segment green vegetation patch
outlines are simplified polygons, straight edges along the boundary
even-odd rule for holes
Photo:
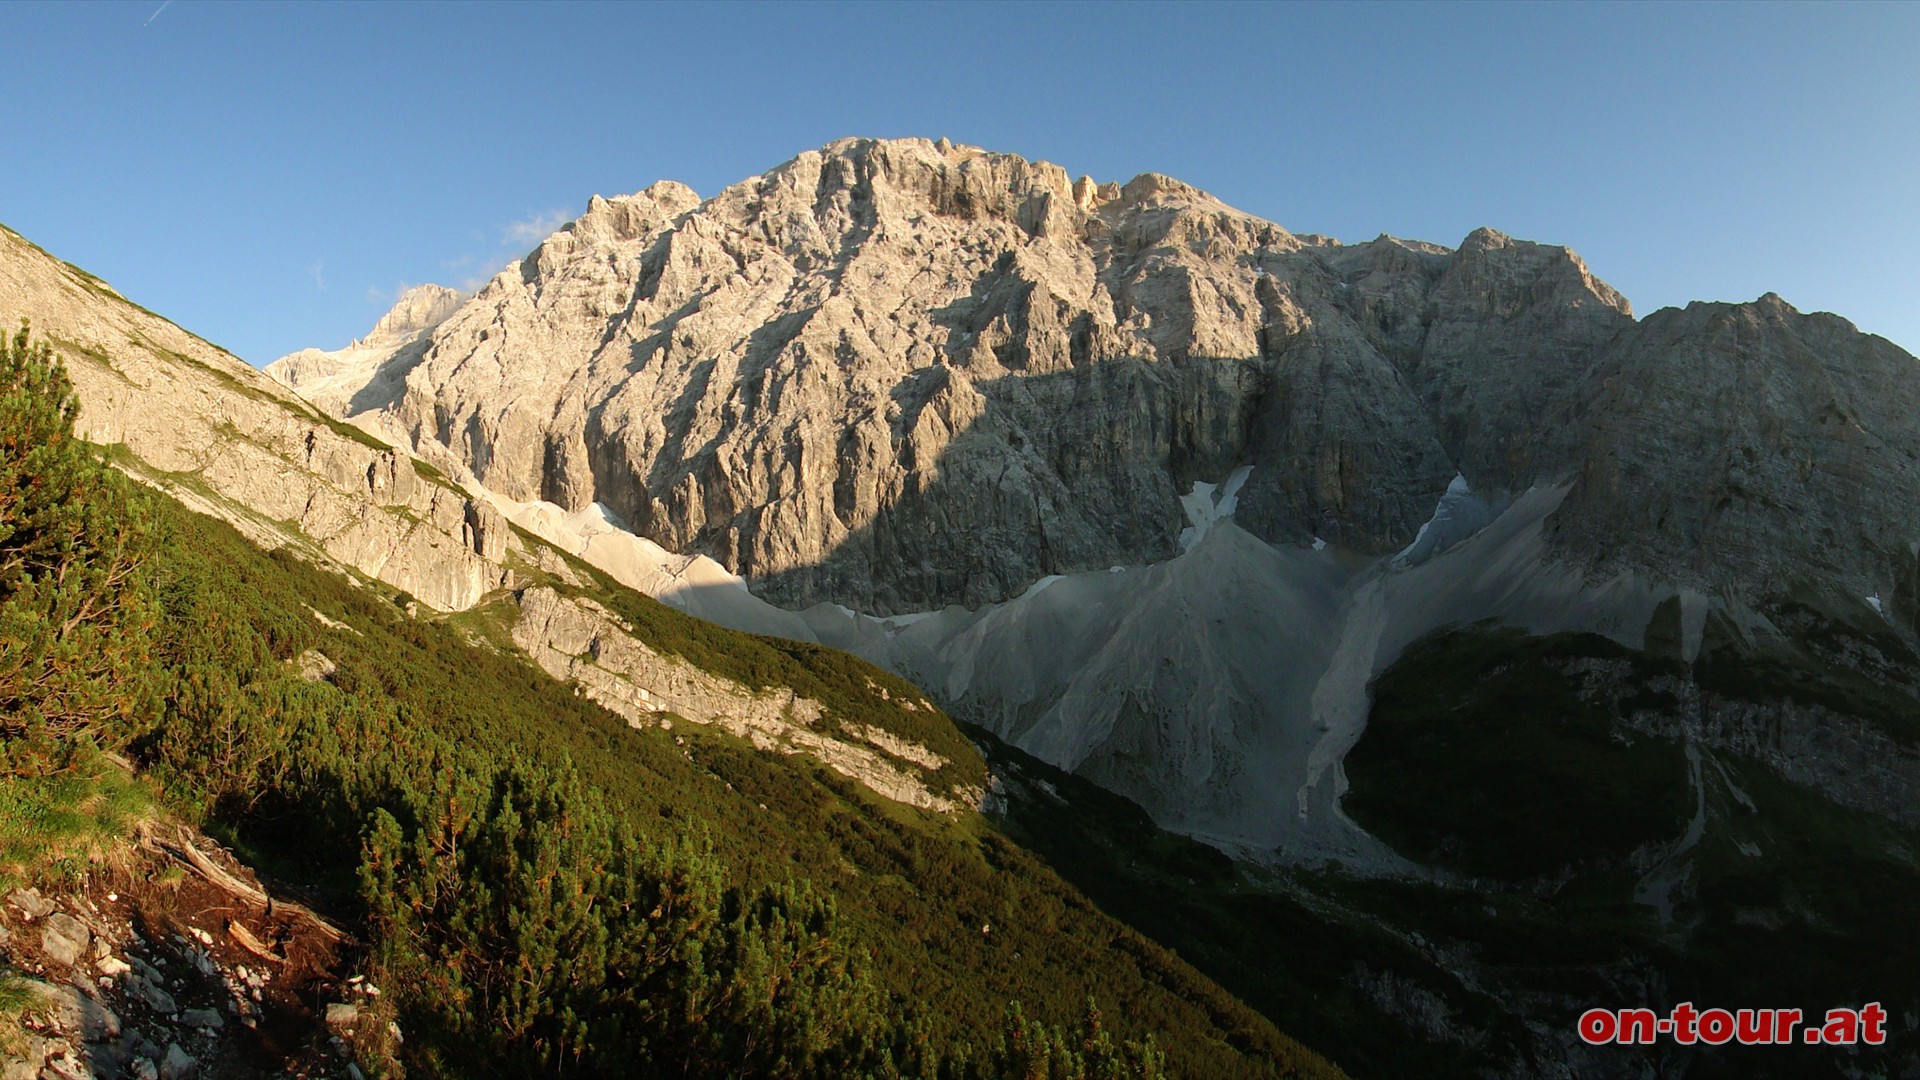
[[[1644,680],[1665,668],[1595,634],[1540,636],[1484,625],[1438,632],[1416,643],[1376,681],[1368,726],[1344,764],[1351,786],[1343,805],[1356,821],[1417,861],[1474,875],[1516,880],[1543,876],[1583,863],[1618,863],[1637,847],[1677,837],[1690,813],[1686,762],[1680,745],[1626,730],[1609,695],[1586,695],[1575,667],[1585,661],[1614,661],[1631,678]]]
[[[1909,645],[1877,616],[1867,616],[1863,606],[1853,619],[1834,614],[1830,598],[1806,596],[1770,604],[1763,613],[1790,638],[1765,637],[1751,642],[1717,615],[1708,621],[1695,673],[1703,690],[1734,699],[1762,703],[1784,699],[1868,721],[1906,749],[1920,748],[1920,661]]]
[[[130,836],[135,824],[156,814],[154,795],[123,766],[85,743],[61,747],[55,760],[45,758],[45,748],[14,742],[0,744],[0,789],[0,895],[31,882],[73,880],[114,845]]]

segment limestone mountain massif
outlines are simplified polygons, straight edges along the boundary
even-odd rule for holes
[[[1454,248],[1384,236],[1359,244],[1288,232],[1161,174],[1102,184],[1044,163],[938,141],[845,139],[704,198],[670,181],[589,208],[448,313],[443,292],[409,298],[385,359],[295,354],[267,370],[321,406],[488,492],[525,528],[598,515],[668,560],[701,561],[750,589],[672,587],[678,604],[734,626],[837,644],[917,679],[950,710],[1141,802],[1163,823],[1235,848],[1394,864],[1338,813],[1342,757],[1364,725],[1368,682],[1424,632],[1491,617],[1538,632],[1597,631],[1638,649],[1663,603],[1677,606],[1682,653],[1695,657],[1714,613],[1749,637],[1777,632],[1759,609],[1769,597],[1815,586],[1911,631],[1920,525],[1908,497],[1920,479],[1920,365],[1898,348],[1831,315],[1802,315],[1776,297],[1663,311],[1643,319],[1571,251],[1478,229]]]

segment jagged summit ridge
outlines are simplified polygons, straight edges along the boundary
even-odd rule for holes
[[[369,346],[381,344],[401,344],[420,333],[430,330],[444,321],[467,299],[467,294],[436,284],[422,284],[404,290],[392,308],[384,314],[367,336],[354,342],[352,346]]]
[[[399,350],[335,406],[518,500],[546,499],[574,511],[598,501],[668,550],[709,554],[782,602],[829,599],[880,612],[1003,599],[1049,573],[1171,557],[1184,524],[1177,499],[1194,482],[1255,464],[1238,519],[1263,540],[1305,544],[1316,536],[1365,552],[1404,548],[1456,472],[1488,491],[1526,485],[1544,466],[1533,453],[1543,401],[1631,317],[1623,300],[1565,250],[1479,233],[1461,251],[1385,238],[1351,247],[1253,218],[1182,182],[1149,172],[1123,185],[1074,180],[1059,166],[942,142],[850,139],[807,153],[702,202],[685,186],[661,183],[632,196],[603,200],[492,281],[413,350]],[[286,363],[273,370],[307,393],[310,379]],[[1462,411],[1502,421],[1488,435]]]
[[[468,294],[435,284],[424,284],[405,289],[367,335],[338,350],[304,349],[273,362],[265,372],[330,412],[341,415],[353,413],[355,396],[397,355],[423,343],[423,337],[447,319],[468,299]]]

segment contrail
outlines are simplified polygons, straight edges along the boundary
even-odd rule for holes
[[[155,19],[170,6],[173,0],[165,0],[153,13],[142,26],[150,26]]]

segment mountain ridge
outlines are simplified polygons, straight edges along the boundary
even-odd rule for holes
[[[1671,600],[1689,663],[1718,617],[1755,640],[1780,636],[1762,610],[1776,593],[1815,578],[1909,632],[1920,609],[1920,530],[1902,494],[1920,483],[1920,436],[1896,418],[1920,413],[1920,363],[1833,316],[1799,314],[1778,299],[1657,311],[1643,320],[1572,251],[1476,228],[1457,249],[1384,237],[1356,245],[1285,231],[1158,173],[1120,185],[1072,181],[1058,166],[925,140],[840,140],[702,200],[682,185],[660,183],[631,198],[600,199],[371,377],[341,412],[522,507],[548,503],[547,521],[599,510],[672,558],[709,557],[749,588],[678,588],[676,603],[737,627],[838,645],[917,681],[952,713],[1142,803],[1161,824],[1256,858],[1327,859],[1391,874],[1405,869],[1340,812],[1343,756],[1364,727],[1369,682],[1428,631],[1493,618],[1543,634],[1592,631],[1638,650]],[[1194,498],[1237,476],[1231,512],[1189,551]]]
[[[671,181],[611,200],[595,196],[586,212],[494,279],[417,354],[397,355],[340,410],[513,499],[550,501],[572,512],[598,501],[668,551],[710,555],[783,606],[830,600],[878,615],[1008,599],[1047,574],[1171,556],[1185,487],[1255,464],[1239,519],[1268,542],[1305,543],[1317,536],[1367,554],[1403,548],[1456,472],[1493,493],[1571,478],[1583,467],[1574,432],[1598,422],[1578,409],[1603,345],[1646,323],[1574,253],[1477,228],[1455,249],[1385,237],[1355,245],[1285,231],[1158,173],[1101,185],[1044,162],[923,140],[846,140],[804,154],[705,200]],[[986,548],[942,546],[963,522]],[[1057,421],[1092,423],[1071,438],[1045,436]],[[1899,575],[1884,562],[1854,568],[1889,582]],[[1140,416],[1128,394],[1153,400]]]

